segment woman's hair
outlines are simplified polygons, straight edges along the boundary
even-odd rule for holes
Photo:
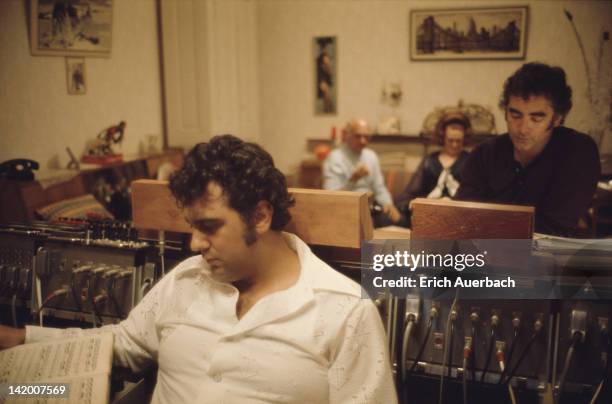
[[[466,115],[461,112],[457,111],[452,111],[446,113],[441,117],[436,126],[435,133],[435,137],[439,145],[444,145],[445,138],[445,134],[447,126],[451,124],[457,124],[462,126],[464,130],[465,134],[464,139],[468,137],[471,132],[471,125],[469,120]]]

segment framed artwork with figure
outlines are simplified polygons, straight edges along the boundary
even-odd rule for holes
[[[112,38],[112,0],[30,0],[30,42],[32,55],[110,57]]]
[[[85,63],[84,58],[79,58],[67,57],[66,61],[67,81],[68,93],[71,94],[77,95],[86,93],[86,80]]]
[[[313,41],[315,73],[315,115],[321,115],[336,114],[337,110],[337,46],[336,37],[330,36],[315,37]]]

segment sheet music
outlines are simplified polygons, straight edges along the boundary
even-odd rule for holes
[[[13,384],[33,382],[68,383],[70,396],[68,400],[64,398],[25,398],[11,397],[5,402],[16,403],[24,402],[33,403],[104,403],[108,402],[109,392],[109,379],[112,367],[113,345],[113,333],[106,333],[90,336],[21,345],[4,351],[0,351],[0,384],[5,383]]]
[[[610,251],[612,248],[612,239],[583,239],[569,238],[536,233],[535,232],[533,237],[536,242],[535,244],[537,248],[541,249],[556,250],[569,250],[576,251],[582,249],[589,249],[606,251]]]

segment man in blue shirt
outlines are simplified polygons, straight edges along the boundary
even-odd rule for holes
[[[354,118],[349,122],[344,130],[345,138],[345,143],[331,152],[323,165],[323,188],[330,190],[339,190],[373,192],[374,199],[382,208],[383,215],[375,217],[375,226],[377,227],[399,222],[401,216],[394,204],[391,196],[385,185],[379,161],[375,152],[367,147],[371,133],[369,126],[366,120],[359,118]]]

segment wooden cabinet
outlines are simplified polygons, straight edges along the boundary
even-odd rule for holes
[[[167,161],[177,168],[183,164],[183,149],[171,149],[164,152],[124,158],[123,162],[106,165],[82,165],[79,171],[61,170],[50,171],[39,177],[34,181],[22,182],[0,179],[0,222],[22,222],[34,220],[36,209],[43,207],[52,203],[90,193],[102,202],[104,198],[102,194],[105,183],[111,186],[127,186],[134,180],[144,178],[155,178],[158,168]]]

